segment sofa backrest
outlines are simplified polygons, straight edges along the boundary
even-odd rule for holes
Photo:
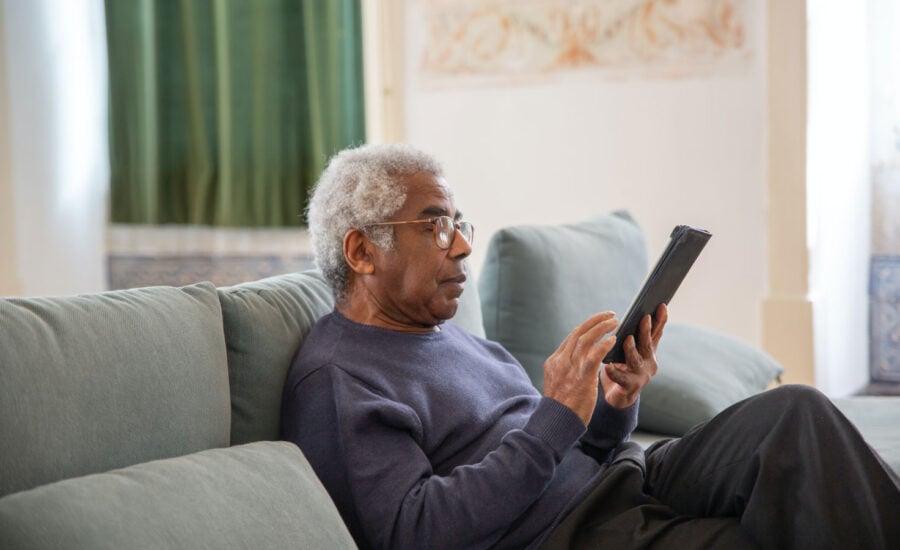
[[[0,299],[0,455],[0,496],[66,478],[228,445],[230,421],[228,382],[221,312],[215,289],[209,282],[180,288],[154,287],[78,296]]]
[[[318,269],[288,274],[218,289],[222,311],[227,349],[232,409],[231,441],[233,445],[265,440],[275,440],[280,438],[280,415],[283,386],[294,355],[317,320],[332,310],[334,302],[331,290]],[[459,311],[453,321],[476,335],[484,336],[477,288],[473,281],[467,288],[461,300]]]
[[[280,414],[283,385],[293,357],[317,319],[333,309],[333,298],[330,288],[318,271],[307,271],[278,276],[218,289],[226,342],[232,409],[231,443],[236,444],[278,439],[280,435]]]

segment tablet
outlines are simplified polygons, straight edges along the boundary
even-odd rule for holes
[[[654,315],[660,303],[668,304],[709,239],[712,235],[708,231],[684,225],[678,225],[672,231],[670,241],[626,313],[616,333],[616,344],[602,362],[625,363],[625,356],[623,346],[627,335],[632,334],[637,338],[638,324],[646,314]]]

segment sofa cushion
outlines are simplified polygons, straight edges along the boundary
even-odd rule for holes
[[[287,274],[219,289],[227,349],[232,411],[231,440],[233,444],[280,438],[280,413],[283,385],[293,357],[308,332],[319,318],[333,309],[333,297],[330,288],[318,271]]]
[[[0,547],[41,549],[74,548],[118,549],[131,548],[356,548],[335,507],[304,457],[293,444],[282,442],[261,442],[232,448],[210,450],[170,459],[150,462],[110,472],[61,481],[0,499]]]
[[[214,286],[207,283],[180,288],[156,287],[63,297],[9,298],[0,300],[0,440],[0,496],[57,480],[229,444],[230,409],[225,349],[220,309]]]
[[[900,418],[900,398],[893,396],[855,396],[832,399],[836,405],[856,426],[866,440],[879,454],[884,461],[892,468],[894,472],[900,475],[900,430],[897,423]]]
[[[657,350],[658,372],[642,392],[639,413],[639,424],[642,429],[661,434],[682,435],[695,424],[708,420],[732,404],[762,391],[780,375],[783,369],[771,356],[733,337],[702,327],[669,323]]]
[[[543,363],[575,326],[598,311],[611,310],[623,315],[639,288],[647,272],[647,251],[643,235],[637,223],[627,212],[620,211],[599,216],[581,223],[553,226],[518,226],[502,229],[491,237],[479,281],[486,336],[504,345],[522,363],[537,388],[542,387]]]

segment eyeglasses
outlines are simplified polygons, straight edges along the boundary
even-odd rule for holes
[[[365,227],[396,225],[420,223],[429,223],[433,224],[433,233],[435,244],[441,249],[448,249],[453,244],[457,229],[470,246],[473,244],[474,234],[474,227],[471,222],[463,221],[456,221],[449,216],[439,216],[434,218],[408,221],[388,222],[381,222],[369,224]]]

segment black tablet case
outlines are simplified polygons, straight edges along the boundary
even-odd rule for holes
[[[633,333],[637,339],[637,331],[640,320],[647,314],[653,315],[660,304],[669,303],[686,275],[712,235],[708,231],[684,225],[678,225],[672,231],[670,241],[653,269],[648,276],[616,332],[616,344],[602,361],[620,363],[626,362],[623,346],[626,336]]]

